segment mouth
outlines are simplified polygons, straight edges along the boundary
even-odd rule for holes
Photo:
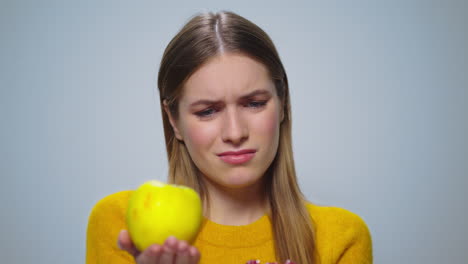
[[[246,163],[252,159],[255,156],[256,150],[250,149],[244,149],[246,150],[233,151],[229,151],[217,154],[220,159],[225,162],[229,164],[236,165]]]

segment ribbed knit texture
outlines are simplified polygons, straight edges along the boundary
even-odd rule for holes
[[[257,259],[264,263],[276,261],[270,218],[265,215],[253,223],[243,226],[224,226],[204,218],[202,227],[194,244],[201,253],[200,264],[211,264],[215,263],[232,264],[244,264],[247,260]],[[341,208],[320,206],[308,204],[308,208],[316,227],[316,242],[322,264],[349,264],[363,264],[372,263],[372,246],[370,233],[364,221],[357,215]],[[86,264],[93,264],[103,263],[123,264],[134,263],[133,257],[117,247],[117,238],[120,230],[126,229],[125,216],[127,206],[131,191],[124,191],[107,196],[96,204],[91,213],[89,220],[87,234],[87,241]]]

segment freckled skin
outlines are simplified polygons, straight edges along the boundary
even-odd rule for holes
[[[273,83],[264,65],[246,56],[237,54],[224,54],[210,60],[190,77],[185,84],[183,94],[179,102],[179,116],[175,123],[176,136],[184,142],[195,164],[208,179],[222,186],[236,188],[250,185],[258,181],[263,175],[275,157],[279,140],[279,130],[282,117],[282,107]],[[246,163],[238,165],[229,164],[221,160],[217,154],[223,152],[242,149],[256,149],[255,157]],[[270,96],[258,96],[253,98],[254,101],[269,99],[264,107],[247,107],[242,100],[243,96],[255,90],[267,90]],[[194,113],[203,110],[209,106],[191,107],[192,103],[203,99],[216,100],[221,107],[216,108],[212,115],[201,118]]]

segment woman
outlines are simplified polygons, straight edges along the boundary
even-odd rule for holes
[[[369,230],[360,217],[344,209],[317,206],[307,202],[301,193],[296,179],[292,149],[290,103],[287,76],[273,43],[264,31],[249,21],[231,12],[219,12],[199,15],[190,20],[172,40],[166,49],[160,67],[158,83],[169,164],[169,182],[193,187],[201,196],[204,204],[204,220],[201,230],[192,246],[171,236],[163,245],[152,245],[142,252],[136,250],[126,229],[124,217],[130,191],[117,193],[104,198],[94,207],[89,220],[87,239],[87,263],[236,263],[275,262],[280,263],[291,262],[303,264],[328,263],[372,263],[372,248]]]

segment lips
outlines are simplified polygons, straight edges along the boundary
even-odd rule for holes
[[[250,149],[243,149],[245,150],[233,151],[229,151],[221,153],[218,154],[221,160],[225,162],[233,165],[237,165],[245,163],[251,160],[254,156],[256,152],[256,150]]]

